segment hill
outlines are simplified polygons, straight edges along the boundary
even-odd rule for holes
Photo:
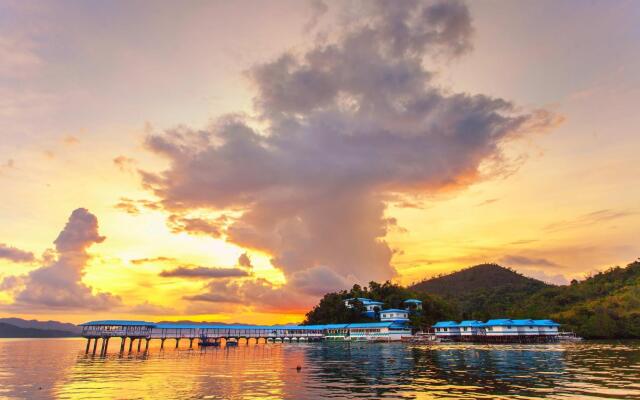
[[[509,311],[509,316],[520,317],[545,318],[550,317],[562,323],[566,329],[571,329],[581,336],[591,338],[640,338],[640,260],[630,263],[626,268],[615,267],[590,277],[582,281],[573,281],[570,285],[546,288],[514,303]]]
[[[18,318],[11,317],[9,318],[0,318],[0,323],[4,323],[12,325],[21,328],[33,328],[41,330],[53,330],[69,332],[76,334],[80,334],[81,330],[79,326],[69,323],[65,323],[51,320],[47,321],[29,320]]]
[[[77,336],[76,334],[71,332],[52,329],[48,329],[26,328],[20,327],[6,323],[0,321],[0,338],[43,338],[66,337],[72,337]]]
[[[477,319],[481,320],[498,317],[507,316],[512,304],[535,293],[553,286],[532,278],[526,277],[510,269],[502,267],[496,264],[481,264],[449,274],[422,281],[409,287],[413,291],[433,294],[441,297],[452,304],[459,311],[461,319]]]

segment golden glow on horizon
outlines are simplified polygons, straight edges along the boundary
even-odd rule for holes
[[[253,278],[262,278],[277,286],[285,284],[285,274],[271,265],[271,254],[239,247],[220,238],[174,233],[167,225],[165,212],[143,209],[135,216],[114,207],[122,198],[153,199],[153,194],[141,187],[138,170],[159,171],[167,166],[167,161],[145,150],[144,137],[183,124],[197,129],[207,127],[214,117],[230,112],[246,114],[256,128],[264,128],[264,122],[251,113],[255,93],[243,72],[250,66],[280,55],[283,49],[299,48],[311,37],[299,36],[308,11],[303,2],[273,3],[266,19],[253,9],[258,5],[240,2],[211,4],[203,9],[185,7],[181,22],[149,15],[131,27],[95,43],[88,39],[97,36],[88,20],[69,33],[78,47],[88,46],[90,53],[103,52],[106,65],[99,68],[93,59],[66,57],[45,40],[38,45],[52,53],[23,78],[8,77],[24,85],[17,94],[0,86],[0,116],[3,121],[0,144],[0,243],[33,252],[38,259],[51,247],[73,209],[84,206],[97,216],[104,242],[94,245],[82,280],[94,290],[121,296],[125,306],[117,311],[83,312],[17,313],[20,317],[78,322],[101,318],[269,323],[299,322],[305,316],[296,305],[274,312],[259,311],[251,305],[224,303],[189,303],[182,298],[202,293],[207,281],[157,276],[161,271],[182,266],[235,267],[241,254],[248,251],[253,267]],[[538,4],[470,3],[476,32],[473,53],[437,71],[432,79],[455,92],[483,93],[508,99],[528,109],[547,108],[566,118],[552,133],[534,135],[507,143],[506,156],[517,164],[512,173],[477,182],[474,173],[465,177],[471,185],[461,190],[457,184],[434,196],[410,201],[418,207],[408,208],[389,203],[385,216],[398,220],[384,238],[395,251],[391,262],[398,272],[397,281],[406,284],[482,262],[497,262],[537,278],[559,281],[582,277],[592,271],[633,261],[640,255],[640,192],[637,150],[640,146],[637,111],[640,95],[636,72],[640,66],[640,40],[615,42],[620,46],[609,46],[608,37],[597,32],[621,35],[633,14],[607,6],[608,19],[600,19],[597,7],[582,9],[574,22],[550,20],[544,30],[530,24],[529,15],[545,14]],[[23,275],[41,266],[41,262],[15,263],[0,258],[0,279]],[[171,32],[171,39],[184,44],[179,50],[166,40],[136,42],[140,27],[159,36]],[[135,159],[131,165],[120,167],[113,162],[118,155]],[[582,53],[582,43],[599,43],[601,51]],[[0,307],[13,299],[13,292],[0,290]],[[136,259],[166,257],[171,260],[134,263]],[[0,316],[17,315],[10,309],[0,309]],[[583,57],[573,56],[565,49],[573,48]],[[587,21],[602,21],[599,30]]]

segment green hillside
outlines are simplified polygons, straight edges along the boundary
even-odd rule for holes
[[[571,329],[581,336],[593,338],[640,338],[640,333],[640,260],[629,264],[626,268],[616,267],[597,274],[580,282],[574,281],[570,285],[546,288],[512,305],[510,315],[516,317],[530,317],[535,318],[550,317],[562,323],[565,329]]]
[[[526,277],[510,269],[502,267],[496,264],[482,264],[449,274],[425,280],[410,287],[412,291],[423,292],[437,295],[452,303],[453,308],[457,309],[462,319],[475,319],[482,320],[500,317],[507,317],[513,303],[529,296],[539,291],[553,286],[532,278]]]
[[[369,321],[360,315],[360,310],[347,308],[344,304],[344,299],[362,297],[384,302],[384,308],[397,308],[402,306],[402,300],[414,297],[423,301],[423,312],[411,315],[412,326],[426,330],[437,320],[448,320],[506,318],[520,318],[553,319],[561,323],[563,330],[572,330],[586,338],[640,338],[640,259],[624,268],[616,267],[600,273],[582,281],[573,281],[570,285],[554,286],[522,275],[512,270],[493,264],[485,264],[472,267],[450,274],[426,280],[408,287],[386,282],[382,284],[371,282],[368,287],[355,286],[350,290],[326,294],[317,306],[307,314],[305,324],[360,322]]]

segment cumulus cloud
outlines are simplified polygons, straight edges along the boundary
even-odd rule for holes
[[[239,268],[204,267],[189,267],[184,266],[160,272],[160,276],[165,277],[201,278],[209,279],[210,278],[248,277],[249,275],[249,271]]]
[[[254,104],[265,128],[259,131],[240,115],[224,116],[204,131],[183,127],[148,136],[145,144],[152,151],[169,159],[169,168],[159,172],[141,171],[144,186],[157,196],[166,210],[179,213],[199,209],[241,211],[240,216],[223,229],[227,240],[242,247],[256,249],[272,255],[272,264],[283,271],[289,283],[283,290],[258,281],[227,284],[244,298],[275,306],[285,297],[290,304],[293,294],[318,297],[321,291],[345,288],[349,283],[391,279],[397,274],[391,263],[392,251],[384,239],[392,221],[384,216],[387,203],[400,195],[404,199],[467,186],[479,180],[508,170],[502,150],[507,141],[553,124],[553,116],[545,112],[518,112],[510,101],[478,94],[450,93],[433,84],[431,78],[437,63],[460,56],[471,49],[472,26],[468,8],[461,2],[378,1],[365,4],[363,10],[328,42],[319,39],[302,54],[286,52],[272,61],[254,66],[248,73],[256,93]],[[227,298],[212,286],[203,296]]]
[[[35,257],[33,253],[0,243],[0,259],[5,259],[13,262],[20,263],[26,263],[35,261]]]
[[[114,164],[120,171],[125,172],[132,172],[135,168],[136,164],[136,160],[132,158],[125,156],[121,155],[113,159]]]
[[[159,256],[157,257],[150,257],[134,259],[130,260],[131,263],[137,265],[151,263],[160,263],[173,262],[177,261],[174,257]]]
[[[270,282],[264,279],[259,278],[254,280],[247,280],[239,281],[230,280],[212,281],[206,285],[205,290],[200,294],[189,296],[184,296],[185,300],[229,305],[233,304],[237,306],[252,306],[266,312],[297,312],[301,313],[305,312],[314,305],[317,297],[309,294],[292,292],[290,288],[286,287],[277,287]]]
[[[66,225],[54,242],[55,246],[55,257],[47,264],[33,271],[21,278],[22,288],[15,294],[14,303],[9,307],[24,309],[35,312],[40,310],[63,309],[88,309],[99,310],[108,309],[120,304],[120,299],[112,294],[103,292],[95,292],[88,286],[81,281],[90,256],[87,251],[92,245],[103,242],[106,237],[99,235],[97,218],[86,209],[78,207],[71,215]]]
[[[204,235],[214,237],[220,237],[229,219],[224,215],[214,219],[195,217],[187,217],[175,214],[169,216],[167,219],[167,224],[173,233],[182,233],[182,232],[194,235]]]
[[[534,257],[530,257],[519,255],[505,255],[500,261],[505,264],[511,266],[530,266],[553,267],[560,267],[557,263],[544,258]]]
[[[122,197],[121,196],[120,200],[114,207],[129,214],[136,215],[140,214],[143,209],[152,210],[156,211],[161,209],[161,206],[155,202],[150,200],[140,199],[136,199],[138,200]]]

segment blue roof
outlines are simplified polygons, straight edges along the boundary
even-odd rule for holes
[[[373,323],[356,323],[348,324],[348,328],[376,328],[389,327],[395,323],[392,322],[377,322]]]
[[[488,326],[499,326],[510,325],[514,325],[513,321],[509,319],[490,319],[483,325]]]
[[[440,321],[433,325],[432,327],[436,328],[443,327],[458,327],[458,324],[454,321]]]
[[[545,320],[519,319],[491,319],[484,323],[476,320],[465,320],[458,324],[454,321],[442,321],[435,324],[431,327],[447,327],[451,328],[456,327],[479,327],[502,326],[560,326],[560,324],[552,320],[547,319]]]
[[[408,313],[408,311],[407,310],[399,309],[386,309],[379,312],[382,312],[380,313],[389,312],[395,312]]]
[[[462,321],[459,325],[461,327],[479,327],[484,326],[484,323],[480,321],[474,320],[464,320],[466,321]]]
[[[127,320],[98,320],[96,321],[92,321],[81,324],[78,326],[98,326],[102,325],[123,326],[145,326],[154,327],[156,324],[152,322],[143,321]]]
[[[323,329],[346,329],[348,325],[349,324],[328,324],[323,326]]]
[[[403,301],[405,302],[403,303],[420,303],[421,305],[422,301],[421,300],[415,299],[408,299]]]
[[[545,320],[534,320],[534,325],[539,326],[560,326],[560,324],[552,320],[547,319]]]

